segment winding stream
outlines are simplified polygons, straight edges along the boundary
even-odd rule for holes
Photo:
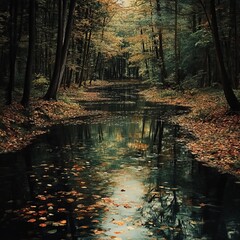
[[[188,110],[181,107],[146,103],[138,97],[136,86],[119,85],[102,89],[107,97],[111,97],[111,101],[104,101],[96,103],[87,102],[83,103],[87,109],[109,111],[108,117],[86,119],[81,124],[61,125],[53,127],[50,132],[40,137],[25,149],[16,153],[0,155],[0,167],[1,239],[32,239],[36,240],[61,239],[107,239],[123,240],[188,239],[236,239],[240,239],[240,186],[236,179],[216,172],[197,163],[177,139],[181,133],[179,127],[168,122],[168,116],[175,114],[180,114]]]

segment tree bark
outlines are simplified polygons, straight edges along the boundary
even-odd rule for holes
[[[6,92],[6,104],[8,104],[8,105],[12,103],[12,93],[14,89],[15,79],[15,67],[16,63],[17,45],[17,20],[18,4],[18,0],[11,0],[10,3],[10,31],[9,29],[10,35],[10,42],[9,59],[10,57],[9,72],[10,70],[9,80]]]
[[[166,77],[167,79],[167,73],[165,65],[164,55],[163,46],[163,41],[162,26],[158,26],[158,31],[159,47],[158,45],[159,50],[160,60],[160,65],[162,77],[163,84]],[[157,10],[158,17],[161,19],[161,9],[160,0],[156,0]]]
[[[58,26],[57,45],[56,56],[55,61],[53,74],[52,76],[48,90],[44,98],[44,99],[49,100],[52,98],[52,99],[56,99],[56,94],[57,90],[58,82],[60,71],[61,56],[61,52],[63,41],[63,1],[61,0],[58,3]]]
[[[66,0],[60,0],[59,2],[59,6],[58,35],[58,39],[56,56],[55,63],[54,72],[47,92],[44,98],[46,100],[52,100],[50,99],[56,100],[57,98],[57,92],[62,80],[66,63],[68,49],[72,28],[73,16],[76,3],[76,0],[71,0],[70,2],[68,15],[67,19],[67,23],[65,23]]]
[[[174,44],[175,60],[175,81],[177,85],[180,85],[180,81],[179,66],[179,54],[178,37],[178,0],[175,0],[175,27]]]
[[[24,86],[23,99],[22,97],[21,104],[25,107],[26,107],[30,104],[29,103],[30,94],[32,77],[34,57],[35,37],[35,26],[36,28],[35,20],[36,10],[35,8],[36,0],[29,0],[29,41],[28,54],[26,70]]]
[[[218,27],[216,12],[215,7],[215,0],[211,0],[210,3],[210,7],[212,18],[212,31],[215,44],[215,47],[216,53],[219,69],[221,73],[221,79],[226,100],[227,100],[228,104],[233,111],[240,111],[240,103],[237,98],[232,88],[230,79],[226,70],[224,62],[223,54],[220,42]]]

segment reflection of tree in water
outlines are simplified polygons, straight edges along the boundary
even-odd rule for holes
[[[226,192],[227,186],[225,177],[221,175],[215,175],[207,168],[201,167],[201,164],[196,168],[186,152],[175,140],[179,133],[179,127],[170,125],[160,119],[152,118],[148,128],[147,126],[148,122],[145,120],[142,131],[149,136],[150,155],[157,156],[150,161],[154,170],[148,178],[149,189],[145,196],[143,205],[140,209],[143,224],[156,236],[166,239],[190,239],[214,239],[218,240],[231,239],[239,239],[239,227],[234,224],[233,218],[230,220],[226,218],[227,214],[234,204],[227,203],[231,198]],[[237,216],[237,206],[235,212]],[[224,212],[221,211],[224,206]]]
[[[178,196],[180,200],[182,198],[177,194],[177,190],[173,188],[163,187],[165,186],[158,186],[160,187],[150,189],[146,196],[146,200],[145,204],[141,209],[141,213],[145,222],[144,223],[147,227],[153,230],[157,234],[168,239],[184,239],[183,227],[182,220],[178,215],[180,208],[181,200],[178,201]]]
[[[191,220],[191,206],[185,206],[183,193],[177,187],[177,155],[176,144],[172,144],[177,135],[179,128],[178,126],[171,126],[171,132],[169,129],[167,124],[160,119],[155,119],[151,126],[149,136],[151,135],[153,151],[157,153],[156,161],[156,165],[158,172],[154,179],[151,175],[149,190],[145,196],[144,204],[140,210],[142,216],[142,220],[145,226],[147,227],[157,235],[167,239],[185,239],[190,236],[197,236],[199,231],[197,228],[201,225],[195,225],[195,222]],[[168,149],[169,141],[171,143],[173,155],[171,161],[171,168],[172,174],[169,180],[164,177],[164,171],[162,167],[166,160],[163,160],[165,154]]]

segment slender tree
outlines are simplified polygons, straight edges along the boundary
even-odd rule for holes
[[[177,85],[181,84],[180,83],[179,65],[179,54],[178,37],[179,37],[178,34],[179,34],[178,31],[178,0],[175,0],[175,27],[174,40],[174,44],[175,60],[175,80]]]
[[[226,99],[232,111],[240,111],[240,103],[237,98],[232,88],[230,79],[227,72],[224,62],[224,58],[222,49],[220,41],[216,12],[215,0],[211,0],[210,3],[210,8],[212,19],[211,23],[212,27],[212,32],[214,40],[216,53],[219,69],[221,73],[221,79],[225,96]]]
[[[160,57],[160,58],[161,63],[160,61],[161,72],[163,81],[164,83],[164,80],[167,76],[167,71],[166,71],[164,55],[163,44],[163,38],[162,27],[160,24],[158,27],[158,38],[159,44],[158,49]],[[156,7],[158,18],[159,18],[158,21],[161,21],[161,9],[160,0],[156,0]]]
[[[12,102],[12,93],[14,89],[15,79],[15,68],[16,64],[17,46],[17,27],[18,7],[18,0],[11,0],[10,3],[10,24],[9,33],[10,35],[9,40],[10,38],[9,57],[10,61],[9,66],[9,80],[6,93],[6,104],[11,104]]]
[[[66,17],[67,4],[66,0],[59,0],[58,5],[58,37],[55,64],[53,75],[48,89],[44,99],[49,100],[53,99],[54,100],[58,99],[57,98],[57,91],[61,83],[63,76],[63,75],[65,68],[69,43],[71,36],[73,20],[73,16],[76,3],[76,0],[70,0],[69,7],[68,16]]]
[[[25,107],[27,107],[29,104],[30,93],[32,77],[34,60],[35,37],[35,32],[36,22],[35,24],[36,19],[35,18],[36,14],[36,10],[35,8],[36,4],[36,0],[29,0],[29,41],[28,54],[26,70],[24,86],[24,90],[23,95],[21,102],[21,104]]]

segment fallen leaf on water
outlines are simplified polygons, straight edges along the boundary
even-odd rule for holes
[[[32,215],[36,214],[36,211],[27,211],[26,214],[28,215]]]
[[[47,198],[46,197],[42,195],[37,195],[39,196],[35,197],[42,201],[45,201]]]
[[[169,227],[165,225],[161,226],[160,225],[160,230],[164,230],[169,229]]]
[[[38,225],[41,227],[44,228],[48,225],[46,223],[42,223]]]
[[[47,205],[48,207],[53,206],[55,205],[52,203],[47,203]]]
[[[118,225],[119,226],[123,226],[125,223],[123,221],[119,221],[113,220],[112,223]]]
[[[99,223],[99,220],[95,219],[90,222],[94,223]]]
[[[59,221],[61,224],[66,224],[67,222],[67,220],[63,220]]]
[[[26,222],[32,223],[36,222],[36,219],[30,219]]]
[[[46,233],[52,234],[55,234],[57,231],[57,229],[52,229],[54,230],[50,230]]]
[[[101,234],[105,233],[105,231],[100,229],[100,230],[95,229],[94,232],[94,234],[98,235]]]
[[[82,229],[88,229],[90,227],[86,225],[79,227]]]
[[[136,229],[132,226],[128,226],[127,229],[129,230],[133,230]]]
[[[41,216],[47,214],[47,211],[45,210],[41,210],[37,212],[39,213],[38,214]]]
[[[75,200],[71,198],[68,198],[67,201],[69,203],[73,203]]]
[[[58,208],[58,210],[56,211],[61,212],[66,212],[66,209],[64,208]]]

